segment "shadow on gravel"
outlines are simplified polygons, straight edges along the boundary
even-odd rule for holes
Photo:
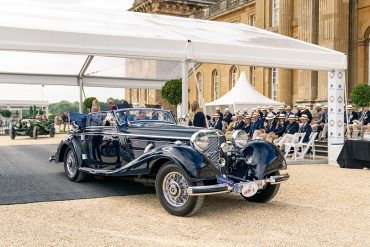
[[[62,165],[50,165],[47,158],[56,150],[56,145],[44,145],[9,146],[0,146],[0,205],[19,204],[26,203],[67,200],[95,198],[114,196],[119,196],[145,194],[150,194],[155,193],[154,187],[148,187],[141,184],[116,178],[92,179],[83,183],[70,182],[64,174]]]

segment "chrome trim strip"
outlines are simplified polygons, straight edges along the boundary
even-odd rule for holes
[[[237,186],[240,190],[243,186],[243,184],[247,184],[249,182],[241,182],[239,183],[235,183],[234,187],[232,187],[228,184],[225,183],[212,185],[202,186],[196,186],[188,187],[187,191],[190,196],[211,195],[216,194],[227,193],[231,192],[240,193],[240,191],[234,191]],[[289,175],[287,172],[286,174],[274,176],[265,179],[252,181],[250,182],[255,182],[258,184],[259,188],[262,188],[265,183],[275,184],[279,184],[284,181],[288,179],[289,179]],[[197,192],[197,190],[199,190],[202,192]]]

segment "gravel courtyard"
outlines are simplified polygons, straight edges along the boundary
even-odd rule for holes
[[[370,170],[348,170],[328,165],[297,165],[288,167],[292,178],[283,185],[274,200],[266,204],[257,204],[249,203],[237,195],[222,195],[208,197],[203,208],[198,215],[190,218],[180,218],[168,215],[160,205],[154,194],[129,196],[121,196],[93,199],[62,201],[0,206],[0,246],[357,246],[370,246]]]

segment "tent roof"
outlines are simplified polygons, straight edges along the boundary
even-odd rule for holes
[[[90,55],[94,56],[130,58],[172,61],[180,62],[185,59],[191,59],[196,62],[206,63],[233,64],[317,70],[346,69],[347,65],[346,55],[342,53],[274,33],[247,25],[150,14],[115,10],[105,10],[89,8],[82,8],[69,1],[65,4],[42,4],[36,1],[20,0],[1,0],[0,17],[0,50],[31,52],[44,52],[59,53],[54,58],[67,55],[69,60],[73,64],[82,57]],[[137,72],[134,78],[139,78],[143,73]],[[74,74],[76,70],[72,70],[67,74]],[[55,72],[55,75],[64,74]],[[158,77],[154,79],[167,79]]]
[[[227,93],[223,96],[216,100],[212,102],[205,104],[206,108],[208,106],[239,106],[247,107],[246,106],[252,107],[263,106],[270,106],[268,105],[275,106],[282,105],[283,103],[278,102],[266,97],[257,91],[247,80],[246,75],[244,71],[242,71],[238,80],[233,88]]]

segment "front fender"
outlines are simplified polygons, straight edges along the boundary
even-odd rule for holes
[[[198,180],[204,180],[215,179],[216,176],[221,174],[203,155],[192,148],[193,147],[182,145],[183,146],[175,145],[167,145],[169,146],[164,146],[153,149],[145,153],[125,166],[118,169],[107,175],[112,175],[116,176],[123,175],[132,175],[147,174],[151,173],[157,161],[164,159],[172,161],[180,167],[188,179],[193,181]]]
[[[274,145],[270,143],[264,141],[256,140],[258,141],[253,141],[248,144],[246,148],[242,152],[243,158],[251,157],[251,166],[254,167],[254,175],[259,179],[263,179],[267,175],[280,170],[286,169],[286,162],[284,157],[281,151]]]

